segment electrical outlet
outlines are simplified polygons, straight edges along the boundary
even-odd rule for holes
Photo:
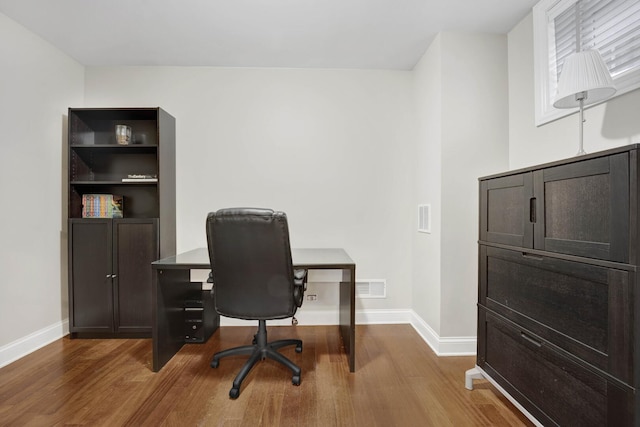
[[[309,294],[311,295],[307,295],[307,301],[317,301],[317,295],[313,294]]]

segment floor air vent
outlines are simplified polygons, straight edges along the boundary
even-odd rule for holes
[[[386,298],[386,280],[367,280],[363,281],[356,281],[356,296],[359,298]]]

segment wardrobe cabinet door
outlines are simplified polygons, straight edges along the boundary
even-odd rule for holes
[[[524,247],[532,247],[533,243],[532,202],[533,193],[532,172],[484,180],[480,182],[480,240],[488,242]]]
[[[544,169],[534,172],[534,191],[537,208],[534,230],[534,248],[566,254],[627,263],[629,255],[629,153],[622,153]]]

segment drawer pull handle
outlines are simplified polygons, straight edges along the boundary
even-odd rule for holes
[[[525,252],[522,252],[522,256],[525,258],[526,258],[538,261],[543,261],[544,259],[544,257]]]
[[[524,340],[529,342],[531,344],[539,348],[542,346],[542,343],[536,340],[525,333],[523,332],[521,332],[521,336]]]

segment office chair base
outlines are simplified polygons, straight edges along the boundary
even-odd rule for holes
[[[235,399],[239,396],[241,384],[249,372],[258,361],[268,358],[276,361],[289,368],[293,372],[292,381],[292,385],[300,385],[301,379],[301,369],[289,359],[276,350],[291,345],[296,345],[295,351],[298,353],[302,352],[302,341],[295,339],[280,340],[269,343],[267,341],[266,320],[259,320],[259,328],[257,333],[254,337],[252,345],[247,345],[224,350],[213,355],[210,365],[213,369],[219,367],[219,360],[224,357],[238,355],[250,355],[249,359],[247,360],[234,380],[233,385],[229,393],[230,398]]]

